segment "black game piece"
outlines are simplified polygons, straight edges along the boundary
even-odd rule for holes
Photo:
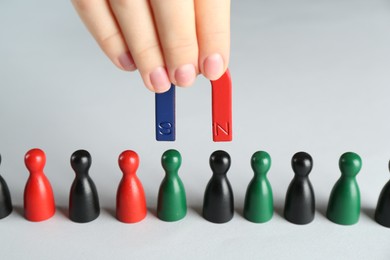
[[[0,219],[7,217],[12,211],[12,205],[10,193],[6,182],[5,181],[0,174]],[[1,154],[0,156],[0,165],[1,163]]]
[[[213,172],[213,174],[206,188],[204,196],[203,211],[203,217],[207,220],[214,223],[223,223],[227,222],[231,220],[234,214],[234,201],[233,192],[229,181],[226,175],[230,167],[231,161],[229,154],[224,151],[215,151],[210,157],[210,166]]]
[[[310,181],[308,176],[312,169],[313,164],[312,157],[308,154],[304,152],[297,152],[293,157],[291,162],[293,170],[295,175],[288,188],[286,196],[284,212],[284,217],[289,221],[295,224],[307,224],[311,222],[314,218],[315,212],[315,198],[313,188]]]
[[[383,188],[380,194],[378,201],[377,207],[375,213],[375,218],[376,222],[386,227],[390,227],[390,179]],[[390,169],[390,161],[389,163],[389,171]]]
[[[99,216],[100,212],[100,208],[98,194],[95,185],[93,181],[90,177],[88,172],[91,166],[92,161],[91,156],[88,151],[82,150],[78,150],[72,154],[71,159],[71,165],[76,174],[75,178],[71,187],[70,193],[69,206],[69,217],[72,221],[80,223],[84,223],[89,222],[95,219]]]

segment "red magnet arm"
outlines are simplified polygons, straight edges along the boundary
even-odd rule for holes
[[[212,115],[213,137],[213,141],[217,142],[224,141],[232,141],[232,86],[230,74],[229,70],[225,70],[227,71],[217,80],[211,81],[212,87]]]

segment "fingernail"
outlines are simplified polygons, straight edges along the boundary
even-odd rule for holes
[[[221,55],[219,54],[212,54],[206,58],[203,64],[204,73],[207,78],[211,80],[215,80],[219,78],[222,75],[224,67],[224,63]]]
[[[176,84],[180,86],[187,86],[191,85],[194,81],[196,76],[196,73],[195,68],[193,64],[188,64],[180,66],[178,69],[176,69],[174,76],[175,76]]]
[[[162,67],[158,67],[150,73],[150,81],[155,91],[159,93],[162,92],[164,92],[170,88],[171,82],[170,82],[167,74],[165,69]]]
[[[124,52],[126,53],[121,54],[118,59],[120,64],[124,70],[128,71],[132,71],[136,69],[136,67],[134,61],[131,56],[129,52]]]

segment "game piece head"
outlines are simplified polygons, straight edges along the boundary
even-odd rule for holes
[[[171,149],[166,151],[165,151],[162,156],[161,161],[163,167],[166,172],[173,172],[178,171],[181,165],[181,161],[182,161],[181,155],[177,150]]]
[[[30,172],[36,172],[43,171],[46,161],[46,157],[45,153],[41,150],[37,148],[35,148],[28,151],[25,156],[25,164],[27,168]]]
[[[212,153],[209,160],[210,166],[214,174],[226,174],[229,169],[231,164],[231,160],[230,156],[227,152],[220,150],[219,150]]]
[[[312,158],[308,153],[304,152],[299,152],[293,155],[291,163],[292,167],[292,168],[296,176],[300,176],[303,177],[308,176],[311,171],[313,166],[313,162]]]
[[[88,173],[88,171],[91,166],[92,160],[91,156],[89,152],[85,150],[76,150],[71,156],[70,163],[71,161],[71,166],[76,173],[76,174],[81,173]]]
[[[120,168],[123,173],[124,174],[131,173],[135,173],[137,170],[139,166],[139,157],[137,153],[131,150],[126,150],[121,153],[118,159],[118,163]]]
[[[339,167],[341,172],[343,176],[350,177],[354,177],[358,174],[361,169],[362,165],[362,161],[359,155],[355,153],[351,152],[345,152],[340,158],[339,163]]]
[[[258,151],[254,153],[251,158],[251,166],[256,175],[262,173],[267,174],[271,166],[271,158],[269,154],[267,152],[263,151]]]

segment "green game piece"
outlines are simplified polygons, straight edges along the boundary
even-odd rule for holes
[[[341,176],[334,186],[331,192],[327,210],[327,218],[333,222],[343,225],[351,225],[358,222],[360,214],[360,191],[356,180],[356,176],[360,171],[362,164],[360,156],[355,153],[347,152],[340,157],[339,166],[341,172]]]
[[[254,172],[254,176],[248,186],[245,198],[244,213],[244,217],[248,220],[252,222],[259,223],[263,223],[268,221],[272,218],[273,214],[273,197],[272,188],[266,176],[271,166],[271,160],[270,155],[266,152],[262,151],[258,151],[253,154],[251,161],[251,165]]]
[[[187,211],[186,196],[184,186],[179,176],[178,175],[178,171],[182,161],[180,153],[176,150],[171,149],[164,152],[162,157],[161,162],[166,174],[160,186],[158,195],[158,199],[157,214],[158,218],[164,221],[177,221],[185,217]]]

